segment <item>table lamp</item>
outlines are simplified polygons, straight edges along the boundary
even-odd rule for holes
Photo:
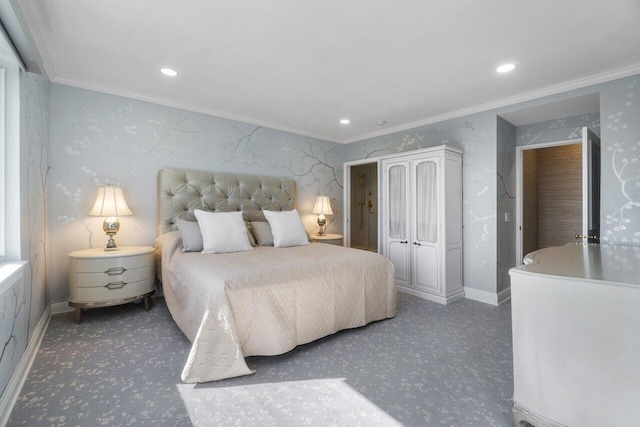
[[[116,251],[118,248],[113,238],[119,230],[120,226],[117,216],[130,216],[132,214],[128,207],[124,198],[123,192],[121,187],[108,185],[98,187],[98,194],[94,205],[88,215],[95,216],[107,217],[103,223],[103,230],[110,237],[104,251]]]
[[[325,232],[324,228],[326,223],[326,219],[325,215],[333,215],[333,212],[331,208],[329,196],[318,196],[312,214],[318,214],[318,224],[320,229],[317,236],[325,236]]]

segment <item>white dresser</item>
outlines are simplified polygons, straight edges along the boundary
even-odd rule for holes
[[[547,248],[529,254],[525,259],[526,265],[510,269],[513,335],[514,389],[514,425],[521,426],[526,421],[537,427],[548,426],[627,426],[640,425],[640,248],[610,245],[574,244],[569,246]]]
[[[98,248],[75,251],[69,254],[70,261],[69,280],[69,305],[76,308],[76,323],[80,323],[84,308],[92,308],[123,304],[143,299],[147,311],[150,307],[150,297],[154,292],[154,248],[145,246],[124,246],[115,251],[106,251],[102,248]]]

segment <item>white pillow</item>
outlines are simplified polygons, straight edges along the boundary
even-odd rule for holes
[[[241,212],[209,212],[195,209],[194,213],[198,221],[203,239],[203,248],[202,253],[222,253],[248,251],[253,249],[249,241],[247,234],[247,230]]]
[[[309,244],[307,234],[296,208],[295,210],[278,212],[274,211],[263,211],[266,218],[269,223],[275,247],[282,247],[301,246]]]

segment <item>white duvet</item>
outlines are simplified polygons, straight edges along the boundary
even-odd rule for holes
[[[310,342],[344,329],[359,327],[373,321],[394,317],[396,312],[396,291],[393,265],[379,254],[319,243],[289,248],[256,247],[253,251],[224,254],[205,254],[181,251],[181,241],[178,231],[161,235],[156,242],[161,259],[163,288],[166,301],[174,320],[193,344],[181,379],[188,383],[213,381],[254,373],[243,360],[246,356],[283,354],[298,345]]]

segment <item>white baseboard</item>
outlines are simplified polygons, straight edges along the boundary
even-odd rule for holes
[[[498,297],[497,299],[498,305],[500,305],[509,300],[510,300],[511,296],[511,291],[510,287],[503,290],[498,293]]]
[[[465,295],[463,291],[457,293],[448,297],[444,297],[432,294],[418,290],[398,285],[397,284],[397,290],[401,292],[405,293],[422,298],[427,300],[445,305],[452,303],[460,299],[464,298]]]
[[[53,315],[67,312],[71,312],[75,310],[74,308],[68,305],[68,301],[60,301],[62,302],[58,302],[52,303],[50,304],[51,308],[51,314]]]
[[[16,402],[32,366],[48,326],[51,316],[51,304],[45,310],[35,329],[23,355],[20,359],[16,368],[7,385],[0,401],[0,426],[5,426]]]
[[[477,301],[496,306],[498,305],[498,295],[494,293],[480,290],[468,287],[464,287],[465,297],[472,300]]]

